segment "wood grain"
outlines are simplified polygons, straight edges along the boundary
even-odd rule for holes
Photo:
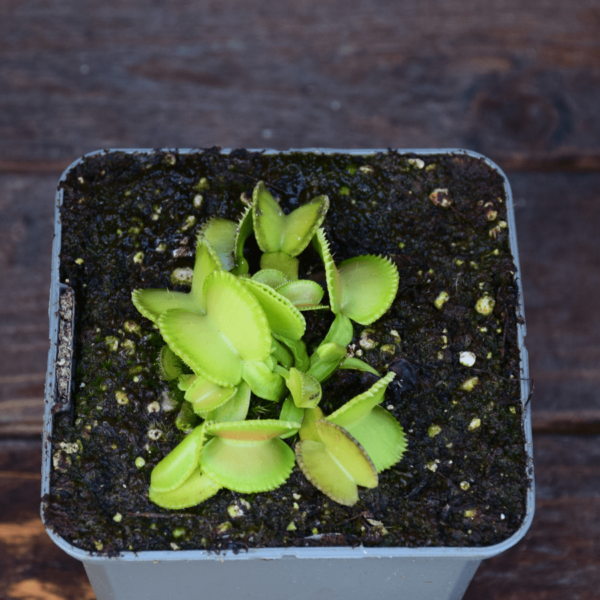
[[[535,391],[532,401],[533,408],[549,411],[568,410],[600,410],[600,302],[600,247],[597,236],[600,213],[600,174],[515,174],[510,178],[514,191],[515,211],[523,280],[527,334],[525,342],[529,350],[531,375],[535,382]]]
[[[597,109],[600,92],[600,10],[594,0],[583,0],[574,5],[557,0],[471,0],[347,1],[284,0],[280,2],[246,3],[235,0],[208,1],[174,0],[168,3],[116,2],[86,3],[84,11],[75,0],[9,1],[0,6],[0,157],[4,160],[68,161],[88,151],[106,147],[306,147],[466,147],[518,164],[523,155],[553,165],[572,159],[580,165],[584,154],[596,164],[600,153],[600,118]]]

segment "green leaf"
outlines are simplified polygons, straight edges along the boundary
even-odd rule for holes
[[[256,185],[253,191],[253,199],[252,212],[255,236],[260,249],[264,252],[278,252],[281,248],[285,226],[286,217],[280,206],[268,190],[262,181]]]
[[[321,400],[322,392],[320,384],[315,378],[308,374],[301,372],[292,367],[289,372],[289,377],[286,384],[292,395],[295,405],[301,408],[313,408],[317,406]]]
[[[266,315],[254,295],[247,290],[237,277],[223,271],[214,271],[207,279],[204,287],[207,315],[219,330],[221,336],[227,340],[235,350],[241,359],[247,361],[266,360],[270,354],[271,344],[271,334]]]
[[[296,280],[276,287],[276,292],[291,301],[294,306],[300,310],[304,310],[311,309],[320,302],[324,294],[323,288],[316,282],[308,280]]]
[[[344,358],[347,352],[346,347],[335,343],[329,343],[320,345],[310,359],[310,367],[307,372],[314,377],[317,381],[322,382],[326,380],[337,368],[339,364]]]
[[[347,429],[365,417],[374,407],[382,402],[388,385],[395,377],[395,372],[389,372],[372,386],[365,392],[353,398],[333,413],[326,418],[328,420]]]
[[[299,260],[283,252],[270,252],[261,255],[260,264],[261,270],[277,270],[283,273],[286,278],[290,281],[297,280],[298,278]]]
[[[279,336],[273,333],[273,337],[275,338],[283,344],[292,352],[294,359],[294,365],[299,371],[306,372],[310,366],[310,361],[306,349],[305,343],[301,340],[292,340],[283,336]]]
[[[378,478],[374,465],[365,451],[354,437],[345,429],[327,420],[317,420],[315,426],[320,438],[336,461],[344,468],[358,485],[369,488],[375,488],[378,484]]]
[[[233,221],[219,217],[214,217],[209,219],[199,232],[199,239],[203,239],[208,242],[217,253],[224,270],[231,271],[235,266],[235,259],[234,257],[236,236],[238,225]]]
[[[321,420],[325,418],[322,410],[318,406],[312,409],[305,409],[304,416],[299,433],[300,439],[303,440],[310,440],[320,442],[321,440],[315,425],[316,421]]]
[[[186,391],[194,383],[198,376],[194,374],[190,374],[184,373],[179,376],[178,384],[178,388],[182,391]]]
[[[250,403],[251,393],[250,387],[246,382],[242,381],[237,388],[233,397],[225,403],[216,409],[202,415],[206,420],[218,422],[233,421],[243,421],[246,417],[248,413]]]
[[[308,439],[298,442],[295,447],[297,463],[304,474],[311,483],[333,500],[343,505],[352,506],[358,501],[358,485],[373,488],[378,485],[378,478],[374,465],[365,451],[355,439],[344,429],[324,420],[317,420],[314,425],[321,441],[317,441]]]
[[[403,429],[394,416],[387,410],[380,406],[376,406],[362,419],[346,428],[350,434],[355,437],[364,448],[373,462],[378,473],[396,464],[401,458],[406,449],[406,441]]]
[[[151,486],[149,490],[149,499],[155,504],[163,508],[175,510],[196,506],[216,494],[222,487],[207,476],[199,466],[181,486],[176,489],[166,492],[162,491],[158,491]]]
[[[205,446],[202,457],[203,467],[210,477],[225,487],[233,491],[241,493],[253,493],[269,491],[281,486],[288,479],[294,464],[294,453],[288,445],[278,438],[260,442],[245,442],[215,437]]]
[[[291,212],[285,219],[283,241],[282,239],[281,250],[292,256],[297,256],[308,246],[316,231],[322,224],[329,207],[329,200],[327,196],[323,195],[315,198]]]
[[[370,365],[363,361],[357,358],[353,357],[348,357],[341,362],[339,366],[340,369],[348,369],[371,373],[379,377],[380,376],[379,372]]]
[[[302,423],[305,410],[296,406],[291,395],[287,397],[282,406],[280,414],[280,420]],[[290,432],[281,435],[280,438],[285,439],[296,434],[296,432]]]
[[[203,468],[213,479],[229,489],[241,493],[251,493],[268,491],[277,488],[288,479],[294,464],[294,452],[278,436],[298,429],[300,424],[274,420],[248,421],[230,423],[207,423],[207,429],[215,437],[209,441],[203,449],[201,456]]]
[[[266,253],[282,251],[291,256],[297,256],[307,247],[315,232],[322,224],[329,206],[328,196],[319,196],[296,209],[286,216],[277,202],[267,189],[263,182],[259,182],[253,191],[253,216],[255,235],[260,249]]]
[[[234,249],[236,266],[232,272],[236,275],[241,275],[249,272],[249,264],[244,257],[244,246],[247,239],[253,230],[252,208],[249,205],[246,209],[239,221],[238,221],[234,243]]]
[[[356,483],[331,455],[323,443],[311,440],[304,440],[296,443],[295,450],[297,464],[310,483],[334,501],[343,505],[352,506],[358,502],[358,488]]]
[[[182,372],[182,361],[166,344],[161,350],[158,360],[159,368],[159,372],[162,379],[166,381],[170,381],[178,378]]]
[[[369,325],[378,319],[390,308],[397,293],[399,280],[397,268],[389,259],[373,255],[355,257],[344,261],[339,265],[339,274],[342,286],[342,293],[341,312],[353,320],[363,325]]]
[[[294,365],[294,358],[292,354],[284,345],[279,342],[274,338],[272,338],[271,355],[280,364],[284,367],[289,369],[290,367]]]
[[[236,386],[241,381],[242,371],[242,360],[229,343],[224,338],[215,324],[209,317],[200,315],[187,311],[177,309],[168,311],[159,318],[159,328],[162,336],[175,353],[196,372],[223,386]]]
[[[342,298],[342,285],[341,278],[330,251],[329,243],[326,237],[323,228],[317,230],[315,237],[313,242],[324,264],[331,311],[337,314],[341,312]]]
[[[275,334],[281,335],[291,339],[297,340],[301,339],[304,334],[306,326],[305,320],[300,312],[290,301],[279,294],[269,286],[253,280],[245,279],[243,283],[259,302],[265,313],[271,330]]]
[[[297,432],[300,427],[300,423],[273,419],[266,419],[264,420],[253,420],[234,422],[220,422],[222,423],[207,422],[205,426],[207,435],[215,436],[226,439],[249,442],[254,441],[264,441],[276,438],[291,431]]]
[[[194,412],[191,404],[187,401],[183,401],[179,412],[175,421],[175,425],[177,428],[185,433],[191,432],[198,424],[199,420],[198,416]]]
[[[194,298],[197,304],[201,309],[201,314],[205,314],[205,309],[204,286],[206,278],[215,271],[222,269],[221,261],[217,253],[209,243],[202,239],[197,242],[195,261],[190,296]]]
[[[353,338],[353,326],[351,320],[343,314],[337,313],[326,336],[322,342],[321,346],[328,343],[335,343],[345,347],[349,345]]]
[[[200,314],[204,314],[204,310],[203,303],[198,303],[192,294],[173,291],[162,289],[139,289],[132,292],[132,301],[134,305],[141,314],[155,323],[158,323],[159,316],[168,310],[177,309],[181,309]]]
[[[155,466],[151,474],[151,487],[158,492],[167,492],[175,489],[182,485],[184,482],[198,466],[200,458],[200,453],[205,440],[204,426],[200,425],[189,434],[166,456]]]
[[[263,284],[267,285],[272,288],[275,289],[287,283],[289,281],[282,272],[275,269],[264,269],[256,272],[252,277],[253,280]]]
[[[281,375],[273,372],[269,365],[261,361],[246,361],[243,365],[242,377],[248,384],[254,394],[261,398],[272,401],[278,401],[282,396],[285,389],[285,382]]]
[[[242,361],[263,361],[269,359],[271,346],[271,335],[266,316],[260,305],[253,295],[245,289],[235,276],[224,271],[215,271],[206,278],[204,285],[206,312],[204,316],[181,310],[171,310],[163,314],[159,320],[159,327],[162,335],[173,351],[197,373],[220,385],[228,387],[236,386],[241,381]]]
[[[235,395],[237,391],[235,387],[227,387],[221,386],[203,377],[198,377],[185,393],[185,400],[191,403],[196,414],[202,414],[216,409],[223,405]]]

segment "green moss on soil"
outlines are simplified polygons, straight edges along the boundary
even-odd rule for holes
[[[491,237],[489,231],[507,216],[502,178],[483,161],[463,155],[422,155],[426,168],[420,169],[395,152],[363,157],[294,154],[278,156],[236,151],[225,157],[216,149],[192,154],[157,153],[133,155],[116,152],[92,155],[76,166],[63,183],[61,279],[75,289],[77,301],[75,398],[73,415],[54,416],[53,467],[46,519],[57,533],[78,547],[111,555],[123,550],[195,549],[240,550],[250,547],[323,545],[412,546],[483,546],[498,543],[513,534],[523,522],[528,481],[520,396],[516,306],[517,288],[506,228]],[[182,393],[160,378],[156,360],[163,342],[153,325],[136,311],[130,299],[132,289],[172,287],[169,276],[175,268],[192,267],[196,234],[211,215],[237,219],[244,207],[241,194],[249,195],[258,180],[266,181],[288,211],[319,194],[328,194],[332,204],[325,223],[336,262],[359,254],[376,253],[390,256],[400,271],[400,289],[392,308],[366,333],[376,347],[360,348],[362,326],[355,325],[355,350],[383,375],[390,364],[404,376],[405,385],[391,384],[383,404],[401,423],[408,435],[408,450],[401,462],[382,474],[377,489],[360,491],[360,501],[353,507],[338,506],[309,484],[296,467],[287,484],[272,492],[243,496],[224,489],[200,506],[182,511],[165,511],[149,502],[147,492],[151,470],[184,436],[174,425]],[[370,385],[372,375],[340,370],[324,386],[323,408],[327,414]],[[324,337],[332,317],[324,311],[307,313],[309,347]],[[311,247],[301,255],[301,276],[325,283],[319,258]],[[484,292],[496,299],[493,314],[484,317],[473,309]],[[452,207],[435,206],[428,196],[437,188],[448,188]],[[253,418],[276,418],[273,402],[256,405]],[[468,349],[478,357],[474,367],[461,366],[458,353]],[[247,243],[247,257],[256,269],[259,253],[253,239]],[[478,383],[470,393],[461,388],[465,380],[476,375]],[[237,502],[244,515],[233,520],[227,508]],[[440,310],[433,304],[443,290],[450,296]],[[161,412],[148,412],[149,405],[160,401]],[[499,214],[494,222],[487,221],[490,207]],[[433,438],[427,433],[432,424],[441,429]],[[134,463],[140,456],[146,463],[140,468]],[[478,418],[480,427],[468,427]]]

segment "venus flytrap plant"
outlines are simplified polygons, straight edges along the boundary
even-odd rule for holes
[[[263,420],[222,423],[206,422],[207,433],[214,436],[202,450],[202,466],[212,479],[231,490],[242,493],[264,492],[277,488],[288,479],[294,464],[294,454],[290,447],[278,437],[283,434],[298,431],[301,424],[277,420]]]
[[[358,487],[376,487],[377,473],[397,463],[405,449],[403,430],[394,417],[378,405],[395,373],[390,373],[327,417],[318,406],[322,397],[322,385],[339,367],[380,374],[365,362],[348,355],[347,347],[354,337],[352,321],[368,326],[390,308],[398,288],[398,270],[388,259],[376,256],[360,256],[343,261],[338,268],[334,261],[322,225],[330,201],[321,195],[286,216],[262,182],[255,187],[252,204],[237,223],[221,218],[210,219],[200,230],[190,294],[165,290],[135,290],[131,298],[139,311],[155,323],[167,345],[160,351],[159,368],[163,380],[175,381],[185,397],[175,424],[188,436],[151,471],[150,500],[165,508],[176,509],[200,503],[223,487],[243,494],[272,490],[286,482],[296,461],[307,478],[321,491],[341,504],[352,505],[358,500]],[[303,337],[307,326],[302,311],[330,308],[320,304],[326,291],[316,282],[298,279],[298,257],[312,240],[324,263],[330,307],[335,317],[326,336],[309,357]],[[262,253],[260,270],[251,275],[243,246],[253,231]],[[272,413],[271,402],[281,402],[279,419],[259,418]],[[300,434],[294,451],[282,440]],[[246,420],[249,413],[257,419]]]
[[[180,292],[162,289],[153,289],[135,290],[132,294],[133,303],[140,313],[156,324],[161,314],[169,310],[176,309],[186,310],[200,314],[205,314],[205,307],[203,289],[206,278],[213,272],[222,269],[222,264],[217,254],[211,246],[201,240],[197,246],[195,263],[190,293]]]
[[[390,307],[397,292],[399,279],[398,272],[395,266],[389,259],[373,255],[360,256],[348,259],[342,262],[338,268],[335,264],[323,229],[319,229],[315,236],[315,245],[325,265],[327,284],[329,294],[331,309],[336,315],[341,314],[362,325],[369,325],[381,317]]]
[[[312,484],[333,500],[341,504],[352,506],[358,501],[358,486],[373,488],[378,484],[377,472],[369,456],[359,443],[342,427],[323,419],[317,419],[311,429],[311,436],[307,437],[296,444],[295,451],[298,464],[303,473]]]
[[[149,497],[151,501],[165,508],[174,509],[186,508],[200,503],[217,493],[222,486],[204,474],[200,466],[200,454],[206,437],[205,426],[201,425],[188,434],[179,445],[164,458],[152,471],[149,492]]]
[[[199,240],[203,239],[215,248],[225,270],[230,271],[237,275],[247,274],[249,270],[249,266],[243,255],[244,244],[252,231],[252,219],[251,206],[247,208],[237,223],[220,217],[213,217],[200,229]]]
[[[329,200],[327,196],[318,196],[286,216],[263,182],[259,182],[253,193],[252,215],[256,240],[263,254],[261,258],[261,269],[276,269],[282,272],[289,280],[298,280],[298,266],[299,262],[296,257],[308,246],[315,232],[322,224],[329,206]]]
[[[400,459],[406,448],[405,436],[400,425],[393,415],[378,405],[383,401],[386,388],[395,377],[395,373],[389,372],[386,376],[377,381],[370,389],[354,398],[326,418],[327,420],[344,428],[364,447],[379,473],[392,466]]]

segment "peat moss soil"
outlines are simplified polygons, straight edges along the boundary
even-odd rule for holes
[[[485,546],[503,541],[518,529],[524,518],[528,479],[519,384],[520,364],[517,337],[517,285],[509,245],[503,179],[483,161],[464,155],[401,155],[392,151],[372,156],[267,155],[238,150],[225,157],[216,149],[190,154],[157,152],[144,154],[106,153],[90,156],[70,171],[63,187],[61,279],[76,291],[77,309],[73,412],[54,416],[52,483],[46,510],[47,523],[62,537],[82,549],[113,555],[123,550],[202,549],[215,550],[315,545],[418,546]],[[198,228],[212,215],[237,220],[257,181],[265,180],[287,211],[319,194],[327,194],[332,202],[325,224],[336,262],[365,253],[389,255],[400,271],[400,287],[392,308],[366,332],[355,323],[354,350],[383,374],[391,367],[399,374],[382,403],[405,428],[409,447],[400,463],[381,474],[378,488],[362,491],[355,507],[336,505],[307,482],[296,466],[287,484],[269,493],[242,495],[225,490],[199,506],[181,511],[166,511],[150,503],[147,494],[151,470],[184,436],[174,425],[181,392],[160,379],[155,361],[163,342],[155,328],[131,304],[132,289],[172,287],[169,276],[175,268],[191,267]],[[369,376],[342,370],[324,384],[323,410],[328,413],[371,385]],[[307,312],[309,350],[323,338],[332,318],[323,311]],[[324,283],[323,268],[311,247],[301,257],[301,276]],[[484,317],[473,309],[484,293],[495,299],[494,313]],[[257,404],[249,418],[276,418],[272,403]],[[450,207],[433,203],[429,195],[439,187],[449,190]],[[478,357],[472,368],[461,365],[458,356],[466,350]],[[255,269],[258,252],[252,237],[247,244],[248,258]],[[434,302],[443,291],[450,297],[440,310]],[[119,404],[114,394],[124,390],[130,403]],[[244,515],[233,519],[228,509],[234,504]],[[148,412],[149,404],[159,401],[160,412]],[[157,441],[147,437],[150,430],[160,431]],[[139,330],[124,325],[127,320],[139,325]],[[134,462],[141,457],[146,464],[139,469]]]

